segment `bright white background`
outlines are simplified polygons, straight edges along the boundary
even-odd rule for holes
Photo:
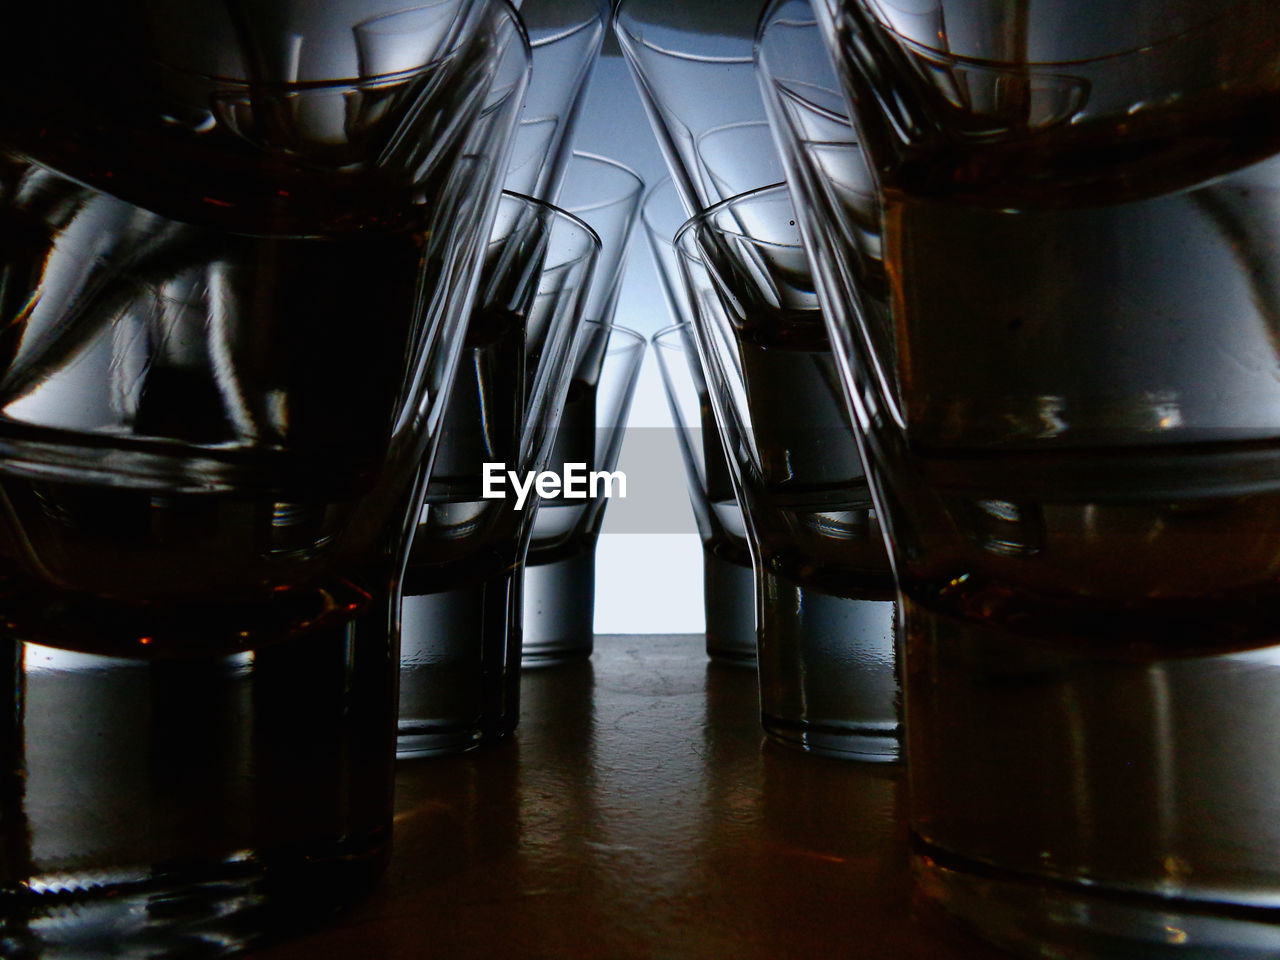
[[[665,522],[654,524],[666,530],[683,529],[683,533],[612,533],[607,511],[598,547],[595,622],[597,633],[645,633],[700,632],[704,630],[701,547],[683,485],[683,469],[673,435],[659,466],[679,483],[637,483],[628,488],[628,500],[647,498],[645,512]],[[628,69],[614,47],[614,55],[606,55],[598,62],[575,140],[575,149],[601,154],[628,164],[651,186],[667,173]],[[663,301],[642,227],[637,223],[615,321],[648,336],[673,322]],[[671,419],[652,349],[646,355],[629,423],[633,427],[670,427]],[[621,460],[624,469],[629,455],[624,442]]]

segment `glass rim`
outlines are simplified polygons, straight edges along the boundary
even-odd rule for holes
[[[558,32],[543,36],[539,36],[536,40],[530,37],[531,47],[535,49],[562,41],[576,35],[589,28],[594,24],[599,24],[602,28],[606,26],[606,20],[596,4],[588,3],[584,1],[584,5],[592,12],[583,19],[569,24]],[[524,21],[524,26],[527,33],[532,31],[528,24]]]
[[[653,184],[646,192],[640,204],[640,218],[648,233],[666,246],[674,246],[674,236],[689,218],[681,200],[679,191],[672,176],[667,174]],[[675,201],[680,207],[682,211],[682,216],[675,232],[668,236],[658,227],[651,215],[650,201],[660,192],[669,188],[674,193]]]
[[[672,58],[701,63],[716,64],[735,64],[752,65],[752,57],[749,53],[744,57],[707,55],[665,47],[645,37],[623,23],[624,11],[629,11],[628,0],[622,0],[613,11],[610,21],[621,46],[625,47],[627,42]],[[750,41],[744,38],[744,42],[750,47]],[[698,34],[690,32],[691,37]]]
[[[505,189],[500,192],[499,204],[505,202],[518,203],[527,207],[544,209],[556,217],[565,220],[585,232],[590,241],[594,243],[597,252],[603,249],[603,242],[597,231],[586,222],[571,212],[547,201]]]
[[[842,95],[838,90],[803,80],[789,80],[779,79],[762,60],[758,59],[757,64],[763,80],[767,81],[775,91],[783,90],[790,94],[803,88],[820,91],[831,96],[834,101],[842,104]],[[850,127],[851,135],[856,136],[853,121],[846,112],[817,102],[807,97],[790,96],[789,101],[794,103],[798,99],[817,116],[826,121]],[[805,141],[809,142],[827,142],[838,143],[844,141]]]
[[[755,119],[733,121],[708,128],[698,133],[694,139],[695,145],[701,147],[708,138],[732,132],[738,132],[750,127],[763,128],[771,133],[771,125],[766,117]]]
[[[276,80],[260,81],[191,69],[163,60],[155,60],[156,66],[180,75],[224,84],[231,88],[257,88],[272,92],[301,92],[361,87],[382,85],[411,78],[432,70],[456,54],[463,45],[462,38],[455,38],[449,48],[423,63],[403,70],[359,76],[336,77],[299,81]],[[511,24],[524,49],[526,61],[531,60],[532,48],[525,25],[511,0],[470,0],[470,2],[496,8],[502,17]],[[404,9],[395,13],[410,12]],[[448,0],[438,0],[439,5]]]
[[[1258,0],[1233,0],[1228,5],[1174,33],[1166,34],[1123,49],[1096,55],[1053,60],[1008,61],[954,53],[936,48],[901,34],[882,18],[876,10],[871,13],[874,21],[886,34],[909,49],[948,63],[994,70],[1007,70],[1012,66],[1022,68],[1047,68],[1052,69],[1096,64],[1149,52],[1197,33],[1208,24],[1233,15],[1238,8]]]
[[[664,349],[679,349],[684,352],[683,347],[677,347],[670,345],[671,335],[686,330],[693,330],[693,322],[686,320],[680,320],[663,327],[651,334],[649,339],[655,348],[660,347]]]
[[[634,349],[643,349],[648,343],[648,338],[632,328],[612,322],[608,322],[597,319],[583,319],[582,328],[600,328],[608,331],[609,339],[606,351],[617,349],[619,351]],[[612,338],[614,332],[620,332],[626,342],[615,345]]]
[[[762,199],[770,199],[770,195],[785,197],[788,203],[794,204],[789,185],[785,180],[771,184],[764,185],[724,199],[690,216],[681,226],[673,238],[673,246],[685,256],[693,256],[687,249],[688,244],[683,238],[702,224],[727,235],[739,237],[758,245],[778,247],[803,246],[798,236],[795,244],[784,244],[761,239],[744,233],[735,233],[723,230],[715,226],[713,220],[726,210],[739,204]]]
[[[762,9],[757,24],[754,44],[758,45],[759,39],[766,26],[771,23],[782,23],[797,27],[815,28],[820,26],[820,21],[813,13],[812,4],[805,0],[769,0]],[[779,11],[792,4],[799,6],[808,12],[808,17],[804,19],[789,17],[785,19],[772,19],[777,17]]]
[[[645,190],[646,184],[638,172],[628,165],[613,158],[591,152],[575,150],[570,155],[570,162],[577,160],[603,165],[614,170],[629,182],[627,187],[604,199],[571,206],[563,209],[576,213],[590,212],[625,202]]]

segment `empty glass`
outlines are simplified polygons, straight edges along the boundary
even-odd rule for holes
[[[532,56],[532,70],[514,139],[511,161],[503,184],[505,190],[556,204],[570,162],[576,124],[602,44],[606,28],[604,11],[598,0],[523,0],[519,11],[529,37]]]
[[[589,657],[594,643],[595,546],[609,497],[618,493],[619,485],[608,477],[616,468],[646,341],[642,335],[620,326],[593,321],[586,323],[548,469],[563,477],[569,464],[603,476],[585,498],[558,496],[542,499],[536,516],[534,537],[524,574],[524,633],[523,662],[527,667]]]
[[[672,237],[686,219],[672,181],[665,178],[649,193],[642,209],[642,218],[668,308],[677,324],[656,333],[652,338],[687,475],[690,500],[703,547],[703,588],[707,652],[710,657],[743,662],[756,659],[755,586],[744,522],[730,476],[688,324],[691,315]]]
[[[560,204],[566,210],[588,223],[601,239],[601,253],[588,295],[585,310],[588,319],[607,326],[612,322],[625,270],[626,261],[645,188],[643,179],[629,166],[607,156],[575,151],[569,166],[569,175],[561,189]]]
[[[657,332],[652,339],[677,433],[678,443],[688,479],[691,504],[703,546],[703,582],[707,654],[714,659],[753,664],[757,658],[755,584],[744,519],[732,486],[719,435],[714,422],[689,323],[683,322]]]
[[[786,186],[774,186],[729,199],[692,218],[676,237],[706,384],[744,514],[757,580],[757,629],[762,718],[766,732],[779,741],[816,752],[871,761],[894,760],[899,754],[893,580],[859,456],[858,446]]]
[[[521,496],[512,477],[522,482],[545,469],[572,372],[575,339],[600,242],[584,222],[540,201],[504,193],[490,241],[480,293],[470,319],[460,370],[455,378],[423,508],[405,573],[402,605],[398,756],[402,758],[459,751],[509,734],[517,724],[521,638],[520,575],[538,500],[536,485]]]
[[[562,474],[566,463],[583,464],[588,471],[611,472],[616,464],[641,354],[632,354],[625,346],[629,333],[610,345],[610,331],[632,235],[645,183],[631,168],[606,157],[576,152],[560,198],[565,207],[591,225],[602,239],[601,257],[586,300],[585,315],[592,323],[577,354],[568,399],[557,431],[551,467]],[[590,655],[593,643],[595,542],[608,498],[601,497],[585,504],[558,495],[540,502],[524,580],[525,662],[542,662]]]
[[[728,0],[686,5],[657,0],[622,0],[614,15],[614,27],[676,187],[690,214],[734,195],[782,180],[783,174],[773,150],[754,73],[752,47],[757,15],[757,6]]]

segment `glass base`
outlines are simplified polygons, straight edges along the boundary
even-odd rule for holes
[[[378,851],[364,856],[311,865],[306,871],[274,869],[261,863],[228,863],[220,870],[189,877],[178,871],[125,883],[117,877],[98,886],[67,887],[51,876],[48,887],[34,882],[31,892],[0,892],[0,951],[5,957],[50,960],[99,960],[108,956],[128,960],[167,956],[198,958],[220,957],[298,933],[323,921],[348,901],[365,894],[385,867],[388,844]]]
[[[880,762],[897,760],[900,756],[899,690],[895,655],[896,608],[883,591],[872,591],[865,599],[835,596],[766,571],[759,579],[762,619],[759,635],[759,668],[762,719],[766,732],[781,743],[834,756]]]
[[[509,573],[435,593],[406,596],[402,599],[397,759],[459,753],[512,734],[518,719],[520,635],[515,575]]]
[[[717,556],[711,550],[704,550],[704,601],[706,621],[706,650],[709,657],[716,660],[754,665],[757,659],[755,580],[751,566],[732,562]]]
[[[1074,960],[1109,960],[1113,958],[1201,960],[1271,960],[1280,955],[1280,909],[1250,908],[1119,891],[992,870],[980,864],[970,864],[918,842],[912,860],[919,893],[975,935],[1017,955],[1032,958],[1070,957]]]
[[[1018,628],[935,610],[907,597],[904,601],[908,682],[911,821],[932,863],[923,862],[926,892],[984,935],[1032,957],[1046,952],[1037,942],[1067,944],[1053,956],[1210,957],[1280,956],[1280,765],[1280,645],[1214,652],[1217,635],[1205,630],[1202,650],[1166,657],[1147,639],[1169,626],[1134,629],[1133,647],[1099,642],[1099,635]],[[1236,609],[1223,605],[1222,636],[1235,637]]]
[[[0,661],[12,669],[0,721],[0,956],[15,958],[200,957],[228,954],[311,922],[364,892],[387,860],[393,813],[392,708],[396,684],[386,603],[381,603],[351,624],[224,656],[146,661],[90,654],[0,639]]]
[[[482,745],[496,742],[509,738],[514,732],[514,724],[509,728],[450,730],[435,731],[431,729],[400,723],[397,741],[396,760],[404,760],[458,754],[474,749]]]
[[[797,724],[762,713],[761,721],[765,732],[771,740],[786,746],[821,755],[872,763],[896,763],[901,757],[901,748],[896,724],[886,724],[883,728],[818,726],[811,724]]]
[[[542,564],[529,563],[525,568],[523,588],[524,628],[522,659],[524,666],[547,665],[591,657],[594,640],[595,553],[593,544],[590,549],[564,560]]]

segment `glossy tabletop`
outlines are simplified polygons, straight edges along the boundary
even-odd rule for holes
[[[399,767],[395,848],[387,877],[373,893],[343,914],[299,936],[252,953],[263,960],[418,958],[790,958],[854,957],[869,960],[995,960],[1004,956],[913,904],[902,815],[902,770],[807,755],[763,740],[759,727],[754,670],[708,662],[699,636],[601,636],[592,661],[526,671],[519,734],[510,742],[458,756],[410,761]]]

